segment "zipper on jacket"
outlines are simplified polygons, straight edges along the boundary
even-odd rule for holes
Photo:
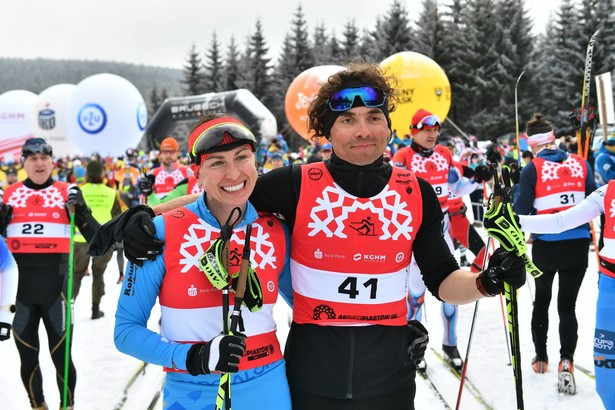
[[[353,328],[350,332],[349,349],[349,355],[350,361],[349,359],[348,377],[346,399],[353,399],[353,376],[355,356],[355,333]]]

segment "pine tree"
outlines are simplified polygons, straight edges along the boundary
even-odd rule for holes
[[[394,0],[392,5],[384,19],[378,19],[376,28],[372,33],[378,47],[376,56],[379,61],[398,52],[407,51],[412,51],[414,45],[411,26],[408,16],[408,12],[403,3],[399,0]]]
[[[294,19],[291,23],[291,36],[294,49],[293,57],[295,70],[295,76],[308,69],[314,66],[314,59],[311,50],[309,39],[307,23],[300,4],[299,5],[294,15]]]
[[[234,36],[231,36],[227,50],[226,56],[222,90],[224,91],[231,90],[235,90],[239,88],[238,81],[241,77],[240,64],[241,56]]]
[[[470,101],[471,93],[475,82],[473,72],[477,57],[470,45],[473,40],[469,30],[473,23],[463,16],[466,5],[464,0],[455,0],[446,7],[442,17],[444,22],[442,36],[444,48],[449,50],[437,61],[447,75],[451,87],[452,101],[448,116],[459,126],[468,133],[472,132],[467,128],[471,119]]]
[[[594,54],[595,62],[595,69],[594,71],[596,75],[608,72],[615,70],[615,0],[598,0],[596,7],[597,10],[596,15],[600,18],[596,28],[600,30],[600,37],[596,45]],[[612,84],[615,85],[615,80]]]
[[[515,132],[514,105],[514,94],[517,78],[524,72],[517,89],[518,93],[519,123],[524,118],[529,118],[533,109],[532,104],[539,96],[536,91],[540,88],[534,86],[534,72],[528,69],[535,39],[531,34],[532,22],[528,17],[523,0],[502,0],[496,5],[497,31],[497,37],[494,38],[498,54],[497,71],[496,78],[500,85],[499,99],[497,107],[494,100],[494,110],[502,120],[499,126],[499,130],[496,126],[493,131],[499,134]]]
[[[499,57],[494,40],[499,37],[497,21],[495,14],[495,0],[468,0],[465,6],[462,17],[468,30],[468,46],[466,63],[472,68],[470,76],[466,77],[468,92],[461,95],[464,100],[467,116],[472,119],[467,123],[468,130],[473,133],[492,135],[497,135],[501,132],[500,125],[504,119],[498,108],[500,104],[500,76]]]
[[[354,20],[350,20],[349,22],[345,24],[343,34],[342,33],[343,39],[341,43],[341,50],[340,59],[343,64],[354,61],[358,61],[360,54],[360,32],[356,25]]]
[[[204,82],[205,92],[218,92],[222,90],[224,81],[223,76],[223,63],[220,51],[220,45],[217,39],[217,35],[214,31],[212,37],[209,50],[206,55]]]
[[[425,55],[438,62],[448,50],[443,49],[443,43],[442,38],[444,24],[442,20],[442,16],[438,9],[437,1],[432,0],[423,0],[423,9],[417,20],[418,29],[416,31],[415,48],[411,51],[415,51]]]
[[[380,52],[380,45],[374,37],[371,31],[365,28],[362,32],[358,53],[361,61],[369,61],[378,62],[387,56]],[[376,24],[376,29],[377,31],[381,24],[381,20],[377,19]]]
[[[148,114],[149,118],[152,118],[154,114],[158,109],[159,108],[162,101],[158,93],[158,87],[156,83],[153,84],[152,90],[149,97]]]
[[[341,54],[342,51],[337,38],[334,30],[329,40],[328,49],[329,49],[330,59],[328,62],[330,64],[340,64]]]
[[[316,66],[325,65],[331,63],[331,58],[328,39],[326,33],[326,29],[324,23],[316,26],[314,32],[312,46],[312,52],[314,64]]]
[[[168,92],[166,88],[163,88],[162,87],[160,96],[161,104],[164,103],[165,100],[169,98]]]
[[[535,102],[542,114],[555,124],[558,130],[566,129],[571,132],[569,117],[572,108],[580,106],[586,48],[589,38],[584,40],[584,44],[579,40],[582,36],[579,25],[569,23],[580,18],[579,9],[571,0],[563,0],[557,12],[554,20],[548,24],[546,34],[541,40],[533,56],[532,60],[536,66],[537,77],[541,82],[542,98]]]
[[[265,39],[263,35],[260,19],[257,19],[256,23],[255,32],[249,38],[245,55],[245,59],[248,68],[246,74],[247,74],[248,88],[262,103],[269,107],[271,103],[271,93],[272,83],[270,75],[272,67],[270,63],[271,59],[267,56],[268,50]]]
[[[202,60],[196,49],[196,45],[193,44],[187,56],[184,66],[184,77],[181,82],[183,85],[185,95],[197,95],[202,93],[205,79]]]

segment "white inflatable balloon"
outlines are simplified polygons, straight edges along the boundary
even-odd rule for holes
[[[46,89],[40,93],[35,105],[33,115],[33,130],[34,136],[46,139],[49,144],[53,147],[54,156],[58,157],[67,155],[71,156],[83,154],[69,135],[67,131],[67,126],[66,109],[68,100],[72,95],[76,89],[76,85],[70,84],[57,84]]]
[[[85,155],[97,152],[104,156],[108,155],[115,156],[123,155],[126,149],[136,147],[142,136],[147,120],[147,110],[142,96],[134,85],[120,76],[105,73],[91,76],[81,81],[69,99],[67,105],[67,128],[69,136]]]
[[[0,95],[0,157],[7,159],[11,157],[19,158],[22,146],[26,139],[33,136],[32,118],[33,108],[38,97],[37,94],[24,90],[11,90]]]

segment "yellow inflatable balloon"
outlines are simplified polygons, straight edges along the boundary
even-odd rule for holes
[[[451,92],[450,83],[443,69],[432,59],[422,54],[414,52],[399,52],[383,60],[380,65],[387,73],[395,76],[398,81],[398,87],[399,103],[395,111],[390,114],[392,124],[391,128],[401,136],[409,132],[412,117],[417,110],[422,108],[440,117],[443,122],[449,111],[451,103]]]

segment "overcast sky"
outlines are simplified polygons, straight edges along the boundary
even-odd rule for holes
[[[180,68],[193,42],[201,53],[208,49],[214,30],[225,52],[230,38],[233,34],[242,50],[247,36],[254,31],[256,18],[260,18],[271,57],[276,58],[297,6],[301,3],[311,34],[316,24],[324,23],[328,30],[341,33],[345,24],[353,18],[359,28],[372,28],[376,16],[386,14],[393,0],[230,0],[84,0],[3,0],[0,9],[0,57],[6,57],[105,60]],[[526,0],[526,5],[535,21],[534,33],[542,32],[550,12],[557,10],[560,0]],[[422,10],[422,0],[404,0],[412,18]]]

